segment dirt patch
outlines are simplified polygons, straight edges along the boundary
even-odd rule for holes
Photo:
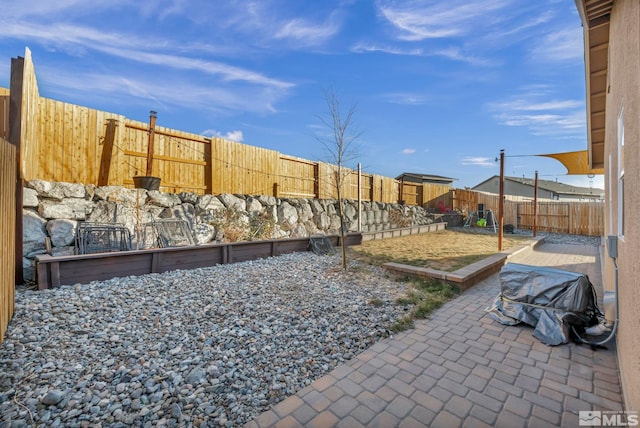
[[[396,262],[421,267],[426,267],[451,272],[489,256],[498,252],[498,239],[497,234],[480,233],[470,229],[466,231],[456,230],[447,230],[365,242],[361,245],[349,247],[351,256],[364,262],[378,265],[388,262]],[[512,247],[524,244],[530,237],[526,236],[504,235],[503,240],[503,249],[508,249]]]

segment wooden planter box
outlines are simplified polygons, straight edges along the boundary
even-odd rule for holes
[[[179,269],[184,270],[252,260],[301,251],[309,251],[309,237],[276,240],[256,241],[153,249],[66,256],[41,255],[36,257],[37,280],[39,289],[44,289],[113,278],[154,273],[160,273]],[[350,233],[345,237],[346,245],[359,245],[362,241],[362,233]],[[340,246],[340,236],[327,236],[334,246]]]

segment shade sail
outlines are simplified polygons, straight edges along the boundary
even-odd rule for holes
[[[579,175],[600,174],[604,174],[604,168],[597,168],[593,169],[589,168],[589,157],[587,149],[582,151],[578,151],[552,154],[543,154],[537,155],[553,158],[559,161],[566,167],[568,175]]]

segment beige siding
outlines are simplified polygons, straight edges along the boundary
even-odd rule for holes
[[[620,321],[617,337],[618,354],[627,409],[640,410],[640,329],[640,263],[640,217],[636,214],[640,203],[640,169],[638,165],[640,153],[640,3],[636,0],[617,0],[614,4],[610,20],[609,65],[609,92],[606,99],[605,154],[606,187],[605,235],[618,235],[618,117],[624,108],[624,132],[625,138],[624,169],[625,173],[624,200],[624,236],[619,243],[619,285]],[[605,256],[605,284],[608,289],[614,289],[614,272],[612,260]]]

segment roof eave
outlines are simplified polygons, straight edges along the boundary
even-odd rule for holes
[[[610,14],[613,4],[613,0],[575,0],[576,5],[583,25],[584,39],[585,65],[587,98],[587,124],[589,163],[591,169],[604,168],[605,111],[608,76],[608,61],[609,27]]]

